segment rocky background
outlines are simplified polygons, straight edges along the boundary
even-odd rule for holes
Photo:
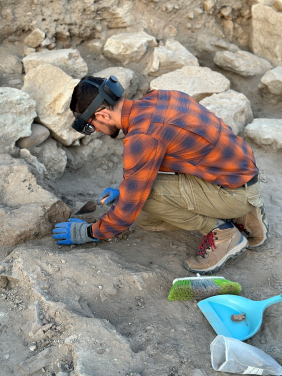
[[[261,186],[271,226],[271,239],[265,247],[257,252],[248,251],[237,259],[229,261],[220,274],[243,285],[242,295],[255,300],[261,300],[281,293],[282,179],[282,0],[185,0],[173,1],[153,0],[61,1],[27,0],[21,2],[2,0],[0,6],[0,193],[0,337],[0,375],[105,376],[125,375],[138,376],[195,376],[216,375],[211,367],[209,346],[216,335],[198,309],[195,302],[167,302],[167,296],[173,279],[193,275],[182,267],[186,256],[195,252],[201,240],[200,234],[181,231],[166,233],[151,233],[134,226],[115,238],[83,246],[58,246],[50,236],[54,225],[67,219],[89,200],[96,200],[103,189],[122,180],[122,134],[115,140],[100,134],[84,137],[71,129],[73,117],[68,107],[74,86],[87,74],[101,77],[116,76],[125,88],[125,97],[137,100],[150,89],[169,89],[184,91],[225,121],[236,134],[246,139],[252,146],[261,172]],[[266,311],[262,330],[247,342],[262,349],[282,364],[282,334],[281,306],[275,305]],[[104,207],[83,218],[91,224],[108,208]]]

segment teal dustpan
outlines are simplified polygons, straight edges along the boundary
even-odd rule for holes
[[[262,323],[263,315],[264,310],[271,305],[277,303],[282,302],[282,294],[262,301],[253,301],[243,297],[234,295],[221,295],[219,296],[215,296],[205,299],[198,303],[198,306],[201,310],[217,334],[237,339],[243,341],[253,336],[259,329]],[[246,318],[239,321],[232,321],[238,319],[238,316],[232,316],[242,314],[244,313]]]

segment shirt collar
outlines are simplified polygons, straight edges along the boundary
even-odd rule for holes
[[[127,99],[125,99],[123,104],[121,118],[122,129],[124,134],[126,135],[128,133],[129,123],[129,119],[132,108],[134,101]]]

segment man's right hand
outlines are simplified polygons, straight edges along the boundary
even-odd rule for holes
[[[100,195],[98,200],[99,204],[103,198],[107,197],[103,203],[104,204],[110,204],[114,202],[118,197],[120,193],[118,189],[111,188],[107,187]]]

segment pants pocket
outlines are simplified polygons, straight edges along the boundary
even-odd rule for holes
[[[259,195],[253,195],[248,197],[248,202],[252,205],[256,207],[260,207],[263,206],[264,203],[262,197]]]

